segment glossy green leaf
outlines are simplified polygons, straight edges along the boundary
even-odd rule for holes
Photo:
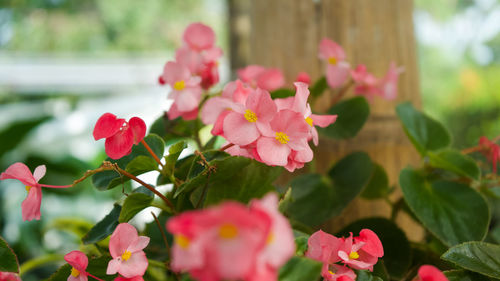
[[[150,206],[151,202],[153,201],[154,197],[150,195],[142,193],[132,193],[126,198],[121,209],[119,217],[119,223],[127,222],[131,219],[138,213],[144,209]]]
[[[402,123],[405,132],[410,140],[421,154],[425,155],[427,151],[433,151],[448,147],[451,142],[451,138],[450,134],[442,124],[415,109],[411,103],[407,102],[408,103],[403,103],[397,106],[396,111],[399,118]]]
[[[11,272],[18,273],[19,271],[19,266],[18,262],[17,257],[14,252],[9,246],[5,240],[0,236],[0,272]]]
[[[398,279],[403,277],[407,272],[411,263],[411,251],[410,244],[405,234],[398,226],[388,219],[382,218],[369,218],[356,221],[344,228],[344,229],[337,235],[347,237],[351,231],[355,237],[361,230],[365,228],[369,229],[375,232],[381,241],[384,249],[384,257],[378,261],[382,260],[389,275],[393,278]]]
[[[404,197],[408,205],[417,218],[422,222],[424,226],[445,244],[451,246],[468,241],[476,241],[481,240],[485,237],[489,223],[490,216],[488,206],[482,196],[472,188],[466,185],[454,182],[443,181],[429,182],[421,174],[409,168],[406,168],[401,172],[399,181],[403,192]]]
[[[169,175],[174,173],[174,169],[177,161],[179,157],[182,152],[187,146],[186,142],[182,141],[181,141],[172,145],[169,149],[169,153],[165,158],[166,161],[165,166],[163,170],[167,172]]]
[[[357,276],[356,281],[383,281],[380,277],[374,276],[368,271],[364,270],[358,270],[357,272]]]
[[[450,271],[445,271],[443,272],[448,279],[450,281],[488,281],[493,280],[483,275],[476,273],[464,270],[448,270]]]
[[[472,179],[479,180],[480,176],[480,170],[475,161],[470,157],[461,153],[458,151],[450,149],[446,149],[435,153],[433,152],[428,152],[429,160],[431,166],[453,172],[460,176],[468,177]]]
[[[291,281],[318,280],[320,276],[322,264],[309,258],[293,256],[284,266],[282,266],[279,271],[279,281]]]
[[[321,78],[316,81],[312,87],[310,87],[310,93],[312,97],[317,97],[321,96],[328,87],[327,81],[325,76],[322,76]]]
[[[275,90],[270,93],[272,98],[274,99],[279,98],[285,98],[293,96],[295,96],[295,91],[286,88],[282,88],[280,89]]]
[[[453,263],[462,268],[472,271],[477,272],[490,277],[496,278],[500,278],[500,245],[482,242],[468,242],[452,247],[440,257],[445,260]]]
[[[119,167],[136,176],[157,169],[158,165],[144,146],[140,143],[139,145],[134,145],[130,154],[119,159],[115,160],[108,158],[105,160],[117,164]],[[120,176],[116,171],[103,171],[105,172],[98,173],[92,176],[92,182],[94,186],[101,190],[110,189],[123,183],[130,180],[129,178]],[[150,147],[156,155],[160,158],[163,156],[165,144],[159,136],[151,134],[144,138],[144,140]]]
[[[108,256],[103,256],[96,259],[89,258],[89,262],[86,271],[99,278],[106,281],[110,281],[114,280],[117,276],[117,274],[111,275],[107,275],[106,272],[107,266],[112,257]],[[67,281],[68,277],[70,276],[72,267],[68,264],[65,264],[59,268],[55,273],[51,275],[47,281]],[[93,278],[89,277],[88,280],[93,280]]]
[[[112,234],[116,227],[119,223],[119,218],[121,210],[121,205],[115,204],[111,212],[107,215],[100,221],[81,239],[84,244],[91,244],[99,242],[107,237]]]
[[[355,152],[341,159],[328,173],[328,177],[317,174],[309,174],[301,175],[293,179],[290,184],[292,189],[290,201],[287,204],[285,211],[290,217],[299,222],[309,226],[317,226],[333,216],[340,214],[350,201],[354,199],[361,191],[368,181],[372,172],[372,164],[368,155],[363,152]]]
[[[185,140],[190,139],[197,128],[204,127],[200,120],[185,120],[180,117],[173,120],[168,119],[166,112],[164,115],[160,117],[154,122],[150,128],[150,134],[154,134],[159,136],[165,141],[167,145],[173,144],[181,140]]]
[[[364,97],[359,96],[350,99],[344,100],[333,106],[328,112],[328,114],[334,114],[338,115],[335,123],[327,128],[318,128],[321,133],[329,137],[340,139],[344,139],[351,138],[357,135],[367,120],[370,112],[370,108],[368,103]]]
[[[361,196],[366,199],[374,199],[383,198],[387,196],[390,191],[389,183],[387,174],[383,167],[377,163],[373,163],[373,172],[371,176],[370,180],[367,185],[362,191]]]

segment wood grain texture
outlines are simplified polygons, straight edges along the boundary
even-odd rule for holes
[[[374,160],[384,166],[388,173],[391,184],[396,184],[401,169],[410,164],[418,163],[418,155],[407,139],[395,114],[395,105],[402,101],[411,100],[418,108],[420,104],[416,50],[412,18],[413,4],[410,0],[253,0],[249,10],[250,26],[249,42],[251,46],[247,61],[267,66],[279,67],[284,70],[289,86],[300,71],[307,71],[314,80],[324,74],[325,65],[318,60],[318,44],[324,36],[332,39],[344,47],[349,61],[353,67],[360,63],[366,64],[369,71],[378,76],[384,76],[392,60],[406,69],[399,82],[398,98],[394,101],[388,101],[376,98],[371,104],[371,114],[369,120],[359,135],[351,140],[337,141],[322,139],[315,155],[319,172],[325,172],[331,164],[352,151],[360,150],[367,151]],[[389,216],[389,207],[385,202],[357,199],[346,208],[341,216],[323,226],[334,233],[346,224],[363,217],[374,216]],[[397,221],[405,230],[410,239],[420,239],[423,233],[410,219],[400,216]],[[315,103],[314,108],[318,113],[326,111],[332,93],[327,93]],[[393,199],[401,196],[398,192]]]

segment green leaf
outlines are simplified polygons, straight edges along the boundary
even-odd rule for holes
[[[21,121],[9,124],[11,125],[0,132],[0,138],[2,141],[2,145],[0,145],[0,158],[7,152],[13,149],[21,143],[24,138],[36,127],[50,119],[49,117],[44,117],[32,120]]]
[[[122,207],[116,203],[111,211],[108,215],[107,215],[99,222],[81,239],[84,244],[91,244],[96,243],[102,240],[111,235],[114,230],[119,223],[118,221]]]
[[[357,276],[356,281],[383,281],[380,277],[374,276],[369,272],[365,270],[358,270],[357,272]]]
[[[405,168],[401,173],[399,179],[405,200],[412,211],[427,229],[448,246],[452,246],[466,241],[481,240],[485,237],[489,223],[490,214],[487,204],[481,195],[469,186],[454,182],[443,181],[429,182],[419,173],[409,168]]]
[[[393,279],[400,279],[406,274],[411,264],[411,250],[409,242],[404,232],[390,220],[383,218],[369,218],[356,221],[344,228],[339,234],[341,236],[349,236],[350,231],[356,236],[362,229],[366,228],[374,231],[381,240],[384,250],[384,257],[378,261],[383,261],[383,262],[388,273]]]
[[[468,177],[475,180],[479,180],[480,176],[480,170],[475,161],[470,156],[464,155],[458,151],[450,149],[446,149],[435,153],[428,152],[429,159],[430,161],[430,165],[434,167],[439,168],[453,172],[460,176]]]
[[[367,120],[370,112],[370,108],[368,103],[364,97],[359,96],[342,101],[332,107],[328,112],[328,114],[337,114],[338,116],[336,122],[332,125],[325,128],[318,128],[320,132],[329,137],[340,139],[344,139],[351,138],[357,135]]]
[[[295,96],[295,91],[294,91],[290,89],[285,88],[281,88],[271,92],[270,94],[271,94],[272,99],[280,98],[284,98],[288,97]]]
[[[451,248],[440,257],[443,259],[453,263],[462,268],[472,271],[477,272],[490,277],[496,278],[500,278],[500,245],[498,245],[482,242],[467,242]]]
[[[136,176],[151,171],[155,170],[159,167],[145,147],[141,143],[138,145],[134,145],[130,154],[119,159],[115,160],[108,158],[105,160],[117,164],[119,167]],[[110,189],[123,183],[130,180],[129,178],[120,176],[120,174],[115,171],[103,171],[105,172],[98,173],[92,176],[92,182],[94,186],[101,190]],[[156,155],[160,158],[163,156],[165,144],[159,136],[152,134],[150,134],[143,139],[150,147]]]
[[[48,229],[57,229],[62,231],[66,231],[75,234],[78,238],[84,235],[91,229],[93,225],[86,220],[78,217],[58,217],[60,218],[52,219]]]
[[[150,128],[150,134],[154,134],[159,136],[166,141],[167,145],[172,144],[184,139],[190,139],[197,128],[204,127],[200,120],[185,120],[180,117],[173,120],[169,120],[166,113],[160,117],[154,122]]]
[[[363,152],[355,152],[341,159],[329,172],[328,177],[317,174],[309,174],[301,175],[293,179],[290,184],[292,189],[291,198],[286,207],[285,211],[290,217],[308,226],[317,226],[333,216],[340,214],[350,201],[354,199],[361,191],[368,181],[372,172],[372,164],[368,155]]]
[[[366,199],[373,199],[384,198],[389,194],[390,190],[388,178],[387,174],[383,167],[377,163],[373,163],[373,172],[371,176],[370,180],[367,185],[362,191],[361,196]]]
[[[407,102],[408,103],[403,103],[397,106],[396,111],[402,123],[405,132],[420,154],[425,155],[429,150],[432,151],[448,147],[450,145],[451,139],[450,134],[442,124],[415,109],[411,103]]]
[[[183,140],[172,145],[169,149],[169,153],[165,158],[166,161],[165,166],[163,170],[167,172],[169,174],[173,174],[176,163],[180,155],[185,148],[187,148],[187,145]]]
[[[312,87],[310,87],[310,93],[312,97],[318,97],[322,95],[323,93],[328,87],[327,81],[325,76],[322,76],[321,78],[316,81]]]
[[[306,252],[308,245],[308,241],[309,237],[310,236],[305,233],[295,230],[293,230],[294,235],[295,239],[296,251],[296,255],[302,256]]]
[[[450,281],[490,281],[491,279],[483,275],[476,273],[464,270],[448,270],[450,271],[445,271],[443,272],[448,279]]]
[[[278,280],[283,281],[295,281],[314,280],[318,280],[320,276],[321,272],[322,264],[316,261],[304,257],[300,257],[294,256],[279,270],[279,276]]]
[[[9,246],[5,240],[0,236],[0,255],[1,259],[0,264],[0,272],[10,272],[19,273],[19,266],[18,262],[17,257],[14,252]]]
[[[144,209],[150,206],[151,202],[153,201],[154,197],[143,193],[132,193],[126,198],[121,209],[119,217],[119,223],[127,222],[131,219],[138,213]]]
[[[95,259],[89,258],[89,262],[86,271],[99,278],[106,281],[112,281],[117,276],[116,274],[112,275],[106,275],[106,271],[108,263],[112,258],[109,256],[103,256]],[[60,267],[57,271],[48,278],[47,281],[67,281],[68,277],[71,273],[71,268],[72,268],[69,264],[65,264]],[[89,277],[89,280],[93,280],[93,278]]]

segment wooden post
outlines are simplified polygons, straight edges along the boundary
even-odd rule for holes
[[[246,62],[282,68],[290,86],[299,71],[306,71],[315,80],[324,74],[325,66],[318,59],[318,44],[322,38],[327,37],[342,45],[353,67],[360,63],[366,64],[369,71],[378,76],[384,76],[391,60],[405,67],[405,72],[401,76],[397,101],[390,102],[376,98],[371,104],[371,114],[369,120],[361,132],[353,140],[341,141],[322,139],[319,146],[321,153],[315,153],[320,173],[326,171],[331,164],[350,152],[360,150],[368,152],[374,161],[378,162],[387,170],[391,184],[397,185],[400,170],[407,165],[418,163],[418,156],[406,137],[395,114],[395,105],[403,101],[412,101],[418,108],[420,104],[416,50],[412,19],[413,4],[411,0],[253,0],[249,10],[250,32],[250,53]],[[358,218],[372,216],[389,216],[389,208],[386,202],[355,199],[340,216],[324,227],[334,232],[346,224]],[[397,221],[411,239],[419,239],[422,233],[409,218],[400,215]],[[323,100],[319,100],[314,106],[315,111],[322,112],[327,110],[326,105],[329,98],[326,94]],[[401,197],[398,191],[395,197]]]

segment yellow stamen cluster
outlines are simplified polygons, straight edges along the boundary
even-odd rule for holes
[[[335,275],[335,273],[330,270],[328,271],[331,275]]]
[[[357,259],[359,258],[359,254],[355,251],[353,253],[352,251],[349,255],[349,258],[352,259]]]
[[[33,186],[25,186],[27,192],[29,192],[32,187]]]
[[[279,141],[279,142],[283,144],[287,144],[288,143],[290,139],[285,133],[281,132],[276,132],[276,136],[275,139]]]
[[[71,271],[71,275],[75,277],[77,277],[81,274],[80,273],[76,268],[72,267]]]
[[[268,244],[270,244],[275,240],[275,236],[274,233],[270,232],[268,236],[267,235],[266,244],[270,245]]]
[[[236,226],[232,224],[223,224],[219,229],[219,237],[223,238],[224,239],[230,239],[235,238],[238,234],[238,230]]]
[[[305,117],[305,121],[312,127],[313,127],[313,119],[311,117],[307,117],[306,119]]]
[[[174,239],[176,244],[180,246],[181,248],[186,249],[189,247],[190,242],[189,238],[181,234],[177,234],[179,235],[175,235]]]
[[[256,113],[255,113],[252,111],[248,109],[245,112],[244,116],[247,121],[252,122],[252,123],[257,121],[258,119]]]
[[[332,56],[333,57],[328,58],[328,63],[332,65],[336,65],[337,64],[337,60],[336,58]]]
[[[126,250],[122,255],[122,257],[121,255],[122,260],[127,261],[129,259],[130,259],[132,253],[130,251]]]
[[[174,87],[175,90],[180,91],[184,89],[185,87],[185,82],[184,80],[180,80],[180,81],[175,82]]]

